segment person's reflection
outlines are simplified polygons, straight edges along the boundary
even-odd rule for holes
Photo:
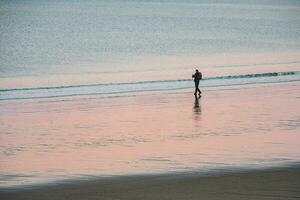
[[[199,102],[200,97],[195,96],[194,109],[193,109],[195,116],[195,120],[200,120],[201,114],[201,106]]]

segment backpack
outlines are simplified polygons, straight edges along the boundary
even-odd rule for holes
[[[203,73],[199,72],[199,80],[203,79],[202,78],[202,74]]]

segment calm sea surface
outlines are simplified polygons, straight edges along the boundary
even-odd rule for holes
[[[152,80],[163,80],[189,78],[195,67],[205,71],[207,76],[214,76],[221,69],[210,72],[212,68],[226,66],[235,68],[225,71],[229,75],[238,73],[241,66],[248,65],[262,65],[261,68],[269,64],[267,72],[273,72],[271,64],[281,64],[284,71],[291,71],[287,65],[295,64],[299,68],[299,54],[273,59],[283,53],[300,52],[300,2],[295,0],[273,1],[235,1],[231,0],[216,1],[194,0],[184,1],[171,0],[157,1],[130,1],[125,0],[99,1],[29,1],[0,1],[0,89],[75,85]],[[259,53],[263,55],[259,58],[255,55]]]

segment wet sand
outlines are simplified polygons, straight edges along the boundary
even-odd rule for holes
[[[10,200],[18,200],[16,199],[31,200],[42,199],[46,200],[73,199],[71,200],[84,199],[88,200],[93,199],[106,200],[125,199],[123,200],[142,199],[146,200],[155,199],[168,199],[172,200],[181,199],[187,200],[198,199],[210,199],[208,200],[221,199],[241,200],[278,199],[287,200],[300,198],[300,167],[294,167],[292,168],[271,169],[267,170],[242,172],[203,176],[194,174],[151,175],[147,176],[133,176],[114,178],[104,180],[82,181],[75,183],[69,183],[53,186],[49,186],[33,189],[5,192],[0,192],[0,198]]]
[[[241,173],[236,169],[243,165],[247,169],[273,167],[299,161],[299,105],[299,83],[258,86],[241,89],[205,90],[202,99],[194,99],[191,93],[158,94],[117,98],[94,99],[73,101],[53,102],[49,101],[45,102],[3,103],[1,109],[6,114],[1,117],[3,136],[0,141],[10,151],[0,157],[2,181],[2,188],[18,185],[51,181],[51,177],[58,178],[74,174],[89,177],[124,174],[139,174],[181,171],[197,171],[197,173],[132,176],[116,176],[110,179],[64,182],[56,185],[40,186],[38,188],[17,190],[7,192],[0,188],[0,199],[144,199],[293,199],[300,198],[300,167],[245,172]],[[224,167],[231,172],[220,174],[218,167]],[[206,168],[209,173],[204,176]]]

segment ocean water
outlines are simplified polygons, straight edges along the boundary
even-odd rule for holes
[[[286,161],[299,161],[299,147],[297,131],[299,132],[299,112],[293,112],[298,107],[300,72],[300,2],[296,0],[253,0],[249,1],[229,0],[212,1],[208,0],[160,0],[139,1],[135,0],[87,1],[49,0],[2,0],[0,6],[0,187],[14,187],[71,178],[132,174],[137,173],[200,169],[204,170],[243,166],[272,165]],[[241,94],[233,101],[214,107],[213,98],[220,96],[226,100],[228,96],[224,88],[262,87],[279,84],[293,84],[292,91],[286,88],[267,91],[277,93],[276,101],[259,89],[261,97],[251,90],[252,98]],[[193,92],[194,85],[191,76],[197,67],[203,74],[201,89],[208,92],[212,103],[201,100],[202,105],[184,96]],[[184,95],[174,102],[169,98],[154,95],[170,92]],[[261,151],[255,151],[247,143],[248,138]],[[252,104],[258,100],[264,103],[264,98],[275,104]],[[214,148],[208,145],[224,145],[222,149]],[[284,110],[274,108],[281,108],[284,103],[290,106]],[[180,125],[173,125],[179,120],[187,122]],[[230,137],[233,133],[238,133],[238,138]],[[263,137],[259,133],[274,133]],[[148,120],[149,124],[145,125],[143,120]],[[163,149],[164,144],[171,150]],[[198,149],[199,145],[208,148]],[[153,151],[156,147],[161,152]],[[285,98],[280,97],[281,91]]]
[[[175,0],[157,1],[133,1],[129,0],[97,1],[33,1],[0,1],[0,86],[2,90],[11,89],[57,87],[111,83],[138,82],[158,80],[174,80],[189,79],[196,67],[205,72],[205,77],[213,77],[223,75],[252,74],[283,71],[299,71],[300,27],[300,2],[295,0],[285,1],[229,1],[209,1],[201,0],[184,2]],[[15,98],[14,94],[1,91],[1,99]],[[17,98],[28,98],[28,94],[15,97]],[[240,71],[247,66],[249,70]],[[230,68],[226,70],[219,69],[222,67]],[[259,70],[264,67],[269,69]],[[56,96],[52,93],[48,96]],[[93,93],[102,93],[97,91]]]

